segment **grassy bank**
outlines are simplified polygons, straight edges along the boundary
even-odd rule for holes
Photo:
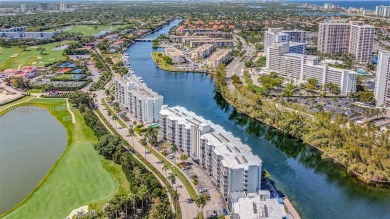
[[[12,68],[16,69],[20,67],[27,66],[33,66],[42,67],[48,64],[56,62],[63,59],[63,50],[52,50],[53,48],[67,43],[68,42],[55,42],[57,43],[52,43],[35,46],[30,46],[25,48],[24,52],[22,48],[14,47],[7,48],[3,47],[0,47],[0,70]],[[46,49],[43,54],[36,50],[40,47]]]
[[[111,133],[115,135],[120,136],[120,138],[126,142],[126,146],[124,147],[128,148],[130,153],[132,153],[135,158],[145,166],[153,173],[156,178],[159,178],[164,185],[167,189],[171,197],[173,197],[173,190],[172,186],[168,183],[167,182],[165,177],[147,160],[142,155],[135,151],[133,147],[125,140],[124,139],[113,127],[105,118],[102,114],[100,110],[96,110],[95,112],[96,112],[98,116],[105,125],[106,129],[107,127]],[[177,211],[176,213],[175,211],[177,218],[182,218],[181,215],[181,211],[180,207],[177,207]],[[174,201],[173,206],[174,204],[175,208],[180,205],[178,201]],[[195,190],[193,192],[197,193],[195,191]]]
[[[182,70],[179,70],[177,69],[172,65],[167,64],[163,58],[164,54],[161,52],[152,52],[151,54],[153,59],[155,63],[160,69],[173,72],[182,72]]]
[[[3,218],[64,218],[74,209],[84,205],[96,203],[90,207],[102,206],[105,200],[109,200],[116,192],[128,192],[129,186],[123,173],[120,166],[115,164],[111,161],[106,161],[94,150],[92,145],[97,140],[93,132],[88,128],[79,112],[75,110],[76,123],[72,123],[70,114],[66,107],[66,103],[64,99],[51,99],[35,98],[25,102],[7,105],[12,107],[19,106],[37,106],[46,109],[66,128],[68,144],[64,152],[37,186],[24,200],[12,209],[1,216]],[[5,114],[7,110],[2,110],[0,115]]]

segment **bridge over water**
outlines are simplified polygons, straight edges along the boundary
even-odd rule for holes
[[[138,38],[140,39],[135,39],[135,41],[142,42],[150,42],[154,40],[150,38]]]

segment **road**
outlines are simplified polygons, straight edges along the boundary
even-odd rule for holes
[[[237,35],[234,35],[234,39],[239,40],[242,44],[242,50],[246,52],[245,53],[242,57],[240,56],[239,56],[232,60],[232,61],[229,65],[228,64],[226,69],[227,77],[229,78],[235,74],[241,77],[241,73],[242,73],[245,66],[245,62],[251,59],[253,56],[255,52],[255,48],[252,44],[248,43],[241,37]],[[241,61],[239,60],[244,59]]]

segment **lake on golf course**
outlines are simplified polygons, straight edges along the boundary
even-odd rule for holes
[[[50,113],[43,109],[35,107],[22,107],[13,110],[0,117],[0,210],[0,214],[12,208],[25,198],[36,186],[63,152],[67,144],[66,129]]]

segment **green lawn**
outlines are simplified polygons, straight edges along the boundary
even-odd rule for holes
[[[168,65],[164,60],[162,57],[164,54],[161,52],[152,52],[152,57],[156,65],[163,70],[174,72],[176,71],[180,71],[181,70],[177,70],[173,65]]]
[[[62,99],[54,99],[34,98],[19,105],[31,105],[49,109],[51,114],[66,128],[68,141],[68,145],[65,151],[38,185],[26,199],[16,206],[12,211],[2,215],[3,218],[64,218],[74,209],[86,205],[92,204],[91,207],[102,206],[104,202],[109,200],[116,192],[128,192],[129,185],[122,171],[120,166],[115,164],[111,161],[104,160],[93,148],[92,144],[96,142],[97,140],[92,131],[88,128],[79,112],[75,110],[76,124],[71,122],[71,115],[66,109],[66,102]],[[0,116],[5,113],[5,110],[0,111]]]
[[[42,67],[46,64],[49,64],[63,59],[62,52],[63,54],[63,50],[52,50],[52,48],[61,45],[67,42],[55,42],[57,43],[52,43],[36,46],[26,48],[26,51],[23,51],[23,49],[17,47],[13,47],[9,48],[0,47],[0,70],[12,68],[17,69],[20,67],[34,65],[32,66]],[[40,51],[37,51],[38,46],[46,49],[45,53],[40,55]]]
[[[42,93],[42,89],[30,89],[25,92],[29,93]]]
[[[106,25],[76,25],[78,26],[66,27],[65,33],[66,32],[79,32],[86,36],[90,36],[98,33],[101,31],[111,27],[114,28],[111,30],[115,30],[120,27],[122,27],[125,25],[116,25],[112,26]],[[53,31],[55,31],[54,29],[45,30],[48,32]],[[62,30],[57,29],[57,32],[59,32]],[[95,30],[95,26],[97,27]]]

